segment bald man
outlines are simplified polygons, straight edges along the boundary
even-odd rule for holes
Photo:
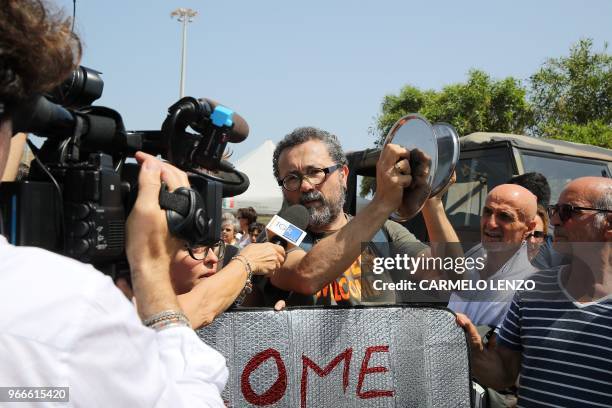
[[[466,316],[458,314],[457,321],[467,331],[470,342],[473,374],[481,383],[494,388],[501,388],[512,385],[520,372],[518,406],[612,406],[612,328],[612,179],[597,177],[586,177],[574,180],[562,191],[557,204],[550,207],[551,222],[554,226],[554,246],[558,251],[570,256],[572,263],[539,272],[531,278],[536,282],[534,290],[517,292],[498,334],[496,348],[484,348],[475,326]]]
[[[486,256],[483,269],[474,268],[466,272],[465,279],[472,280],[475,286],[477,281],[498,282],[502,283],[509,281],[515,282],[524,281],[536,271],[529,261],[525,239],[536,226],[535,218],[537,211],[537,197],[524,187],[513,184],[503,184],[492,189],[486,199],[480,224],[482,246],[478,245],[466,253],[466,258],[475,258]],[[452,311],[464,313],[478,326],[498,327],[502,323],[515,291],[510,290],[483,290],[452,294],[448,306]]]

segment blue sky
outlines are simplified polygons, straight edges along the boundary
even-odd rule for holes
[[[277,142],[295,127],[308,125],[317,126],[337,134],[346,150],[357,150],[372,146],[373,138],[368,133],[385,95],[398,92],[404,84],[436,89],[451,83],[464,81],[469,68],[483,69],[497,79],[509,76],[525,80],[548,58],[567,54],[570,46],[581,38],[593,38],[598,52],[612,37],[612,1],[604,0],[427,1],[389,0],[367,1],[329,0],[291,1],[269,0],[208,1],[184,0],[77,0],[76,30],[85,44],[82,64],[103,72],[105,87],[103,97],[96,103],[119,110],[128,129],[159,129],[169,106],[179,99],[181,24],[170,18],[170,12],[179,7],[191,7],[200,13],[188,27],[186,96],[214,98],[239,112],[250,124],[251,132],[247,141],[232,146],[234,162],[267,139]],[[72,0],[55,0],[68,14],[72,14]]]

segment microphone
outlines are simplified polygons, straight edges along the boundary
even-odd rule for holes
[[[269,242],[280,245],[287,249],[288,243],[298,247],[306,235],[305,229],[308,225],[310,216],[308,210],[304,206],[297,204],[284,209],[272,218],[266,227]]]
[[[228,135],[228,141],[232,143],[239,143],[245,140],[249,133],[249,127],[245,119],[243,118],[237,113],[233,111],[232,119],[233,123],[232,131]],[[200,98],[200,101],[207,103],[210,109],[208,114],[213,113],[217,106],[225,106],[211,99],[207,98]]]

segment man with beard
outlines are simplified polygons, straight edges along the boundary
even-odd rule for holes
[[[395,144],[385,146],[378,161],[376,175],[377,191],[371,202],[353,218],[343,212],[348,174],[347,160],[336,137],[328,132],[310,127],[295,129],[277,145],[273,157],[273,170],[288,204],[303,204],[310,212],[310,221],[307,228],[308,236],[301,246],[303,250],[289,250],[284,265],[271,278],[272,286],[286,292],[287,304],[355,305],[363,303],[364,298],[378,302],[392,303],[396,300],[393,292],[377,293],[365,293],[372,288],[362,287],[360,260],[378,255],[370,242],[387,242],[393,245],[395,251],[413,256],[429,253],[429,248],[418,240],[402,226],[388,219],[389,215],[400,208],[415,208],[415,203],[427,189],[426,180],[429,169],[422,164],[411,170],[409,163],[410,151]],[[440,203],[429,204],[424,213],[428,229],[434,236],[451,231],[440,242],[458,241]],[[268,285],[264,292],[268,298],[274,298],[273,289]],[[410,188],[410,194],[404,195],[404,188]]]
[[[571,259],[570,264],[538,272],[534,277],[535,290],[517,292],[498,334],[497,347],[484,348],[477,330],[467,316],[458,313],[457,322],[466,330],[471,348],[472,373],[481,383],[498,389],[512,385],[519,376],[518,406],[589,406],[612,407],[612,360],[610,352],[612,348],[612,227],[612,179],[600,177],[583,177],[570,182],[562,192],[556,205],[549,207],[550,220],[554,227],[554,248]]]

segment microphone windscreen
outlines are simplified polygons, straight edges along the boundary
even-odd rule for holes
[[[249,131],[249,127],[245,119],[241,117],[237,112],[233,112],[232,119],[234,124],[232,130],[229,135],[229,142],[234,143],[239,143],[243,141],[247,138]],[[215,107],[221,104],[211,99],[205,98],[201,98],[210,104],[211,111],[214,111]]]
[[[304,230],[308,227],[310,217],[308,209],[302,205],[298,204],[287,207],[282,210],[277,215],[290,223],[303,230]]]

